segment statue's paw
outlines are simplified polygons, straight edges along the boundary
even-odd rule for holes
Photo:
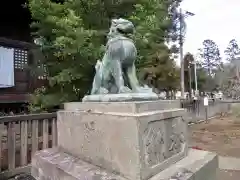
[[[108,94],[109,92],[106,88],[100,87],[99,92],[99,94]]]
[[[131,89],[125,86],[124,86],[119,89],[119,93],[131,93],[132,92]]]
[[[143,87],[138,87],[137,90],[138,93],[153,93],[153,92],[152,88],[148,87],[149,86],[145,86]]]

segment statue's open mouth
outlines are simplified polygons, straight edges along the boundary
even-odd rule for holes
[[[133,34],[133,29],[132,28],[120,29],[122,28],[117,28],[118,32],[122,34]]]

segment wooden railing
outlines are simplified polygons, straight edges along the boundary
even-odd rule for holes
[[[0,117],[0,179],[14,175],[18,173],[25,172],[31,162],[31,158],[34,153],[39,150],[53,147],[57,145],[57,132],[56,117],[56,113],[46,113],[42,114],[34,114],[28,115],[14,116]]]

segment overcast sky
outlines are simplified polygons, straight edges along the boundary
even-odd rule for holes
[[[197,52],[197,49],[202,47],[203,40],[209,38],[216,42],[219,47],[222,54],[224,50],[227,46],[229,41],[234,38],[240,43],[240,0],[183,0],[181,7],[185,10],[192,12],[196,15],[186,19],[187,24],[187,28],[186,39],[184,45],[184,53],[189,52],[193,53],[193,54]]]

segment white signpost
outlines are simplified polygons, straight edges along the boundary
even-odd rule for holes
[[[206,95],[204,98],[204,101],[205,113],[206,117],[205,115],[206,119],[206,122],[208,122],[208,101],[209,103],[208,98]]]
[[[204,97],[204,106],[208,106],[208,97]]]

